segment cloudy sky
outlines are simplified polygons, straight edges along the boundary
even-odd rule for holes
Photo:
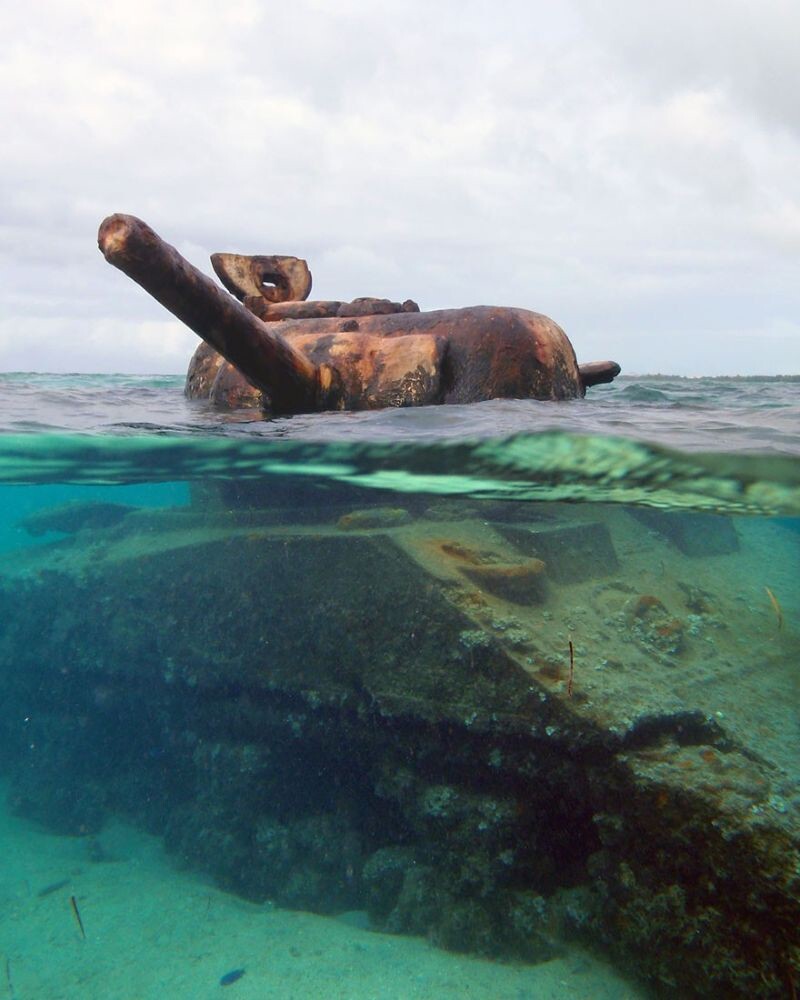
[[[613,357],[629,372],[714,373],[800,373],[800,7],[795,0],[506,0],[294,0],[280,4],[264,0],[34,0],[1,7],[2,188],[0,370],[182,372],[197,339],[98,254],[95,235],[101,218],[117,210],[140,216],[207,272],[214,250],[294,254],[309,259],[316,298],[413,297],[425,308],[487,303],[522,306],[549,314],[568,331],[581,361]]]

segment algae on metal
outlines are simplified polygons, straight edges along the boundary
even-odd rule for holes
[[[366,908],[377,928],[427,935],[444,947],[535,961],[550,957],[573,935],[612,952],[620,963],[674,996],[784,996],[798,967],[800,805],[797,733],[788,723],[797,706],[797,630],[792,620],[779,633],[763,585],[789,579],[797,556],[797,535],[782,533],[765,581],[759,577],[766,537],[781,526],[705,517],[706,535],[722,527],[726,550],[712,555],[676,544],[674,530],[618,507],[439,502],[419,497],[394,501],[375,517],[333,497],[295,510],[260,507],[198,491],[194,509],[129,513],[114,526],[76,530],[70,537],[4,560],[0,593],[5,700],[0,723],[15,807],[59,830],[90,836],[115,811],[163,835],[176,857],[248,898],[327,913]],[[527,591],[513,582],[541,578],[546,584]],[[576,648],[570,696],[567,647]]]

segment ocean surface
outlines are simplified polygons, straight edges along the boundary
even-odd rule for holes
[[[791,996],[800,980],[800,887],[787,876],[800,834],[800,377],[702,378],[627,375],[572,402],[513,401],[263,420],[255,411],[222,412],[183,397],[183,378],[159,376],[0,374],[0,770],[7,797],[0,816],[0,990],[12,997],[212,997],[223,988],[240,997],[499,997]]]
[[[457,439],[486,440],[547,431],[633,439],[682,451],[729,452],[766,455],[797,455],[800,448],[800,376],[709,377],[619,376],[612,384],[593,387],[582,400],[553,403],[528,400],[497,400],[478,404],[300,416],[264,421],[251,411],[220,412],[203,402],[183,398],[183,376],[95,375],[53,375],[33,373],[0,373],[0,431],[4,434],[35,433],[144,434],[241,437],[275,440],[426,442]]]
[[[288,473],[401,491],[503,498],[630,501],[701,509],[800,514],[800,377],[720,378],[620,377],[611,385],[592,388],[586,399],[557,403],[500,399],[471,405],[306,415],[265,421],[252,411],[219,412],[205,402],[185,400],[178,377],[0,374],[0,483],[132,484],[231,476],[239,478]]]

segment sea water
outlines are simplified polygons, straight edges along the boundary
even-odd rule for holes
[[[800,379],[621,378],[575,402],[493,401],[474,405],[263,419],[251,410],[225,414],[184,398],[177,377],[13,375],[0,377],[0,759],[7,790],[1,948],[9,996],[212,996],[221,985],[243,996],[308,996],[338,988],[341,996],[639,996],[652,986],[678,995],[790,996],[796,977],[798,893],[787,872],[800,830],[800,572]],[[325,914],[328,923],[302,925],[300,914]]]

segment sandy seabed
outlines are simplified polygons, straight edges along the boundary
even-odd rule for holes
[[[379,934],[359,927],[359,914],[331,918],[255,905],[220,891],[192,872],[177,870],[157,839],[119,823],[108,824],[100,838],[108,859],[93,862],[88,839],[53,835],[9,814],[4,804],[0,817],[0,997],[20,1000],[146,1000],[223,998],[227,1000],[298,999],[314,997],[401,1000],[417,998],[492,998],[496,1000],[547,1000],[551,998],[633,1000],[647,995],[590,954],[577,949],[563,957],[535,966],[495,963],[436,950],[423,939]],[[76,899],[87,936],[83,940],[71,908],[70,896]],[[245,969],[245,974],[226,987],[219,980],[234,969]]]

